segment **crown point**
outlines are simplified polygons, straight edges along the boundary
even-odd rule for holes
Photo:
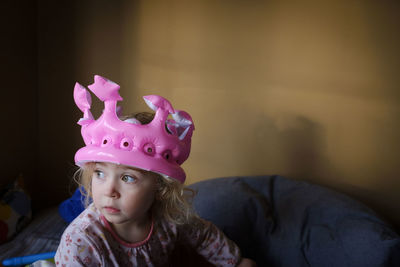
[[[94,83],[88,86],[89,89],[102,101],[110,100],[119,101],[123,100],[121,96],[119,95],[118,91],[120,88],[120,86],[114,82],[103,77],[95,74],[94,79]]]
[[[193,124],[192,118],[191,117],[187,112],[179,110],[175,110],[177,111],[173,114],[172,113],[172,118],[181,126],[189,126]]]
[[[146,103],[152,110],[157,111],[157,109],[162,109],[167,111],[171,114],[175,113],[175,112],[172,106],[169,101],[162,97],[157,95],[148,95],[143,97]]]
[[[90,93],[86,90],[87,89],[78,83],[76,83],[74,89],[74,98],[75,102],[79,109],[83,112],[85,112],[85,110],[90,109],[91,105],[91,98]]]

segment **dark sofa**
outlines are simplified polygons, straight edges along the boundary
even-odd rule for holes
[[[236,242],[242,250],[243,256],[254,259],[259,266],[332,266],[339,267],[352,266],[400,266],[400,238],[390,225],[378,217],[376,213],[356,200],[321,186],[299,181],[295,181],[279,176],[259,176],[255,177],[233,177],[213,179],[199,182],[190,186],[198,192],[194,202],[195,208],[201,217],[213,222],[224,231],[226,235]]]

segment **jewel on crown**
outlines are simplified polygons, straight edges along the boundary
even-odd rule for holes
[[[77,151],[74,162],[81,167],[85,162],[102,161],[122,164],[156,172],[184,182],[186,176],[180,165],[188,158],[190,151],[192,134],[194,129],[194,124],[189,114],[183,111],[173,109],[169,101],[159,95],[149,95],[143,97],[146,103],[155,113],[154,119],[148,124],[142,125],[135,119],[123,121],[119,120],[117,102],[123,100],[118,91],[121,86],[103,77],[96,75],[93,84],[87,87],[104,103],[104,109],[101,116],[95,120],[90,110],[92,102],[90,93],[79,83],[75,83],[74,94],[74,99],[77,106],[83,113],[83,117],[78,122],[81,127],[81,133],[86,146]]]

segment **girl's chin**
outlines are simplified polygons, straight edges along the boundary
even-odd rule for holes
[[[116,224],[122,224],[127,221],[115,215],[103,214],[104,218],[111,224],[115,225]]]

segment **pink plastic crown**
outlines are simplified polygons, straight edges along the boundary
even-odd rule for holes
[[[85,88],[78,83],[75,84],[74,97],[75,102],[84,115],[77,123],[82,126],[81,132],[85,145],[75,153],[75,161],[78,166],[82,166],[85,162],[108,162],[130,166],[158,173],[178,180],[183,183],[186,177],[184,170],[180,166],[188,157],[190,153],[191,141],[194,125],[190,115],[184,111],[174,110],[169,101],[160,96],[154,95],[145,96],[144,100],[151,109],[155,111],[155,118],[148,124],[142,125],[135,119],[121,121],[117,114],[117,102],[123,100],[118,91],[121,86],[100,76],[96,75],[93,84],[87,87],[104,103],[104,110],[101,116],[95,121],[90,111],[91,105],[91,95]],[[167,118],[171,114],[172,119]]]

